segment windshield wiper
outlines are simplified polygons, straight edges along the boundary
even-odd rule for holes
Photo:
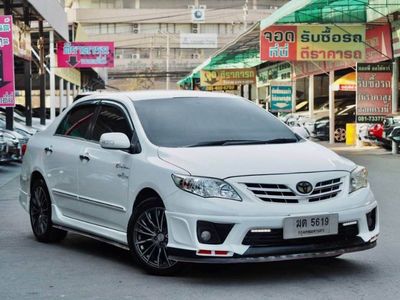
[[[277,144],[290,143],[294,143],[298,142],[298,139],[294,138],[277,138],[275,139],[267,140],[266,139],[265,144]]]
[[[298,140],[294,138],[275,138],[277,139],[265,140],[243,140],[237,139],[239,140],[232,139],[222,140],[210,141],[200,142],[198,143],[185,146],[186,147],[192,147],[213,146],[219,146],[240,145],[247,145],[268,144],[290,143],[298,142]]]
[[[236,139],[238,140],[232,139],[227,139],[225,140],[206,141],[184,146],[187,147],[192,147],[211,146],[217,146],[236,145],[242,145],[259,144],[263,144],[266,142],[262,140],[246,140]]]

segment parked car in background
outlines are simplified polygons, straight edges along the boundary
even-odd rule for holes
[[[391,134],[394,128],[400,125],[400,114],[393,114],[395,115],[390,115],[385,118],[383,122],[382,144],[383,147],[387,149],[392,149],[392,140],[388,138]]]
[[[174,273],[185,263],[229,263],[274,261],[336,256],[375,247],[379,232],[379,220],[377,204],[368,182],[366,169],[322,146],[304,139],[269,113],[250,101],[229,94],[188,91],[145,91],[147,92],[113,93],[83,98],[72,105],[44,131],[37,134],[30,140],[21,170],[20,203],[28,213],[33,233],[38,241],[47,243],[60,241],[66,237],[68,231],[76,232],[129,249],[134,259],[150,273],[163,275]]]
[[[396,125],[388,136],[388,140],[389,139],[393,141],[400,146],[400,124]]]
[[[24,126],[25,126],[26,122],[25,112],[25,108],[22,106],[18,105],[14,110],[14,122],[17,122]],[[37,131],[41,131],[47,128],[48,124],[48,123],[45,125],[41,125],[40,122],[40,118],[34,117],[32,115],[32,129],[36,130]],[[4,108],[0,108],[0,114],[4,116],[5,114],[5,110]]]
[[[8,153],[8,143],[6,139],[3,135],[1,129],[0,132],[0,163],[7,162],[10,160]]]
[[[346,138],[346,123],[355,123],[355,114],[356,110],[355,108],[355,104],[348,106],[344,109],[339,112],[335,114],[335,123],[334,138],[335,142],[345,142]],[[312,136],[320,140],[329,140],[329,119],[327,116],[316,121],[314,125],[314,130]]]
[[[378,143],[382,143],[383,133],[383,124],[379,123],[377,124],[372,124],[368,129],[368,137],[369,139]]]
[[[290,113],[282,117],[281,120],[289,126],[299,126],[304,127],[310,134],[312,138],[313,136],[315,121],[329,116],[329,105],[327,97],[320,97],[316,103],[313,118],[309,117],[308,106],[308,100],[306,105],[301,107],[302,109],[306,108],[307,110],[302,111],[294,113]],[[338,113],[346,108],[351,105],[355,103],[354,97],[348,97],[346,98],[340,98],[335,100],[335,112]],[[296,108],[299,107],[299,103]]]
[[[3,129],[0,129],[0,133],[3,138],[7,143],[7,155],[5,156],[5,160],[12,161],[21,161],[24,153],[25,152],[28,141],[29,140],[17,132]]]
[[[21,122],[18,118],[14,118],[14,129],[12,130],[16,131],[25,136],[31,136],[35,134],[38,130],[31,127],[27,126]],[[4,112],[0,111],[0,129],[5,129],[6,127],[6,116]]]

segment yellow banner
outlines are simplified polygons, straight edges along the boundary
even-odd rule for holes
[[[237,85],[252,84],[256,83],[256,68],[244,68],[242,69],[223,69],[219,70],[207,71],[202,70],[200,73],[200,85],[205,87],[212,86]]]
[[[297,28],[297,60],[302,61],[330,61],[345,60],[360,61],[365,59],[365,32],[366,30],[364,25],[342,25],[338,26],[330,25],[323,26],[319,25],[299,25]]]

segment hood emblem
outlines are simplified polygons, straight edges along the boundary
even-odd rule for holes
[[[299,193],[304,194],[308,194],[312,192],[313,188],[312,184],[310,182],[304,181],[300,181],[302,182],[297,183],[296,188]]]

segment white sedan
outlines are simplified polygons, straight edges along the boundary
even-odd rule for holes
[[[22,166],[20,202],[29,213],[34,236],[41,242],[54,242],[62,240],[69,231],[99,239],[130,250],[135,260],[149,272],[157,274],[168,274],[176,271],[186,262],[213,263],[257,262],[322,257],[334,257],[345,253],[369,249],[375,246],[379,230],[377,203],[368,183],[366,169],[315,143],[305,140],[273,116],[253,103],[242,98],[226,94],[184,91],[155,91],[145,92],[98,94],[82,98],[66,110],[45,130],[35,135],[30,139]]]

